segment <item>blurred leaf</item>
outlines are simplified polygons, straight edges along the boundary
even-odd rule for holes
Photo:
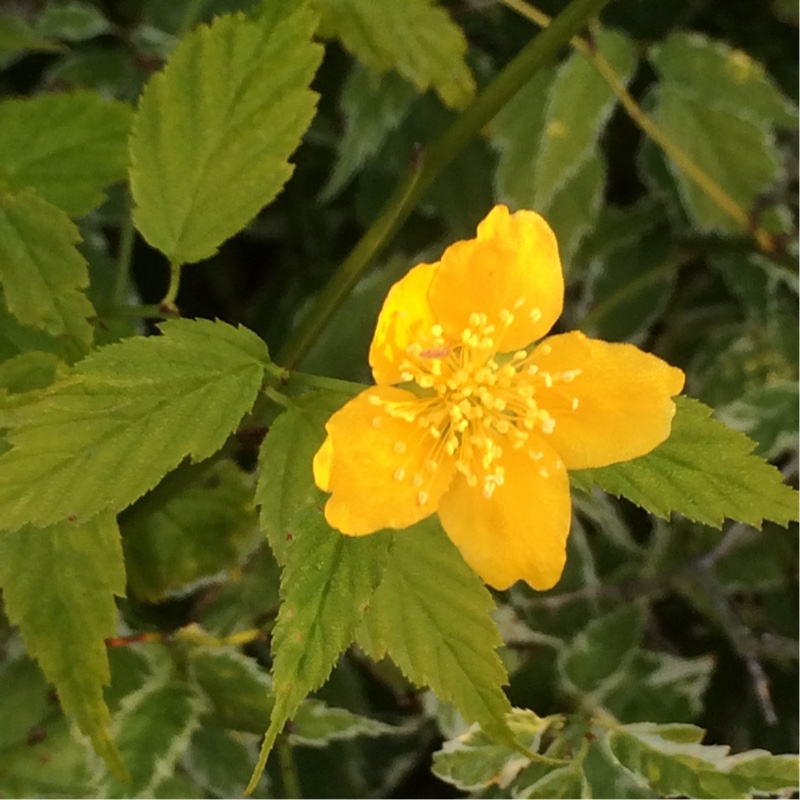
[[[778,381],[762,387],[757,387],[748,391],[739,399],[717,410],[717,417],[728,426],[745,434],[757,442],[758,446],[755,451],[761,457],[772,460],[797,447],[800,420],[798,410],[800,403],[797,383],[792,381]]]
[[[711,39],[698,33],[673,32],[663,43],[651,50],[649,57],[659,71],[662,81],[675,86],[681,93],[707,107],[717,108],[751,120],[760,126],[772,124],[781,127],[794,128],[797,124],[797,110],[766,72],[763,66],[742,50],[732,48],[720,40]]]
[[[18,17],[0,18],[0,66],[15,56],[29,51],[50,53],[59,52],[64,49],[62,45],[42,36],[23,19]]]
[[[68,0],[64,2],[56,2],[47,4],[36,22],[35,30],[41,36],[74,42],[78,42],[96,37],[109,31],[111,26],[108,21],[98,9],[89,3],[78,0]]]
[[[558,667],[562,680],[571,691],[594,697],[592,702],[598,702],[603,695],[627,678],[627,664],[637,648],[643,633],[644,623],[644,611],[639,605],[632,604],[593,620],[559,652]]]
[[[286,548],[286,561],[281,581],[281,606],[272,637],[272,649],[274,656],[273,683],[276,700],[261,753],[268,753],[276,737],[307,695],[325,682],[338,657],[352,642],[387,562],[390,539],[388,532],[365,537],[347,537],[330,528],[318,508],[310,508],[295,515],[291,539]]]
[[[31,658],[23,656],[15,659],[6,659],[0,667],[0,683],[3,687],[3,691],[0,695],[0,717],[3,721],[0,731],[0,753],[8,750],[17,745],[26,744],[31,731],[45,721],[47,717],[53,715],[54,704],[48,697],[50,689],[35,661]],[[0,776],[4,771],[0,765]]]
[[[166,477],[159,485],[124,512],[121,522],[129,589],[137,596],[149,602],[158,602],[177,590],[187,591],[189,584],[237,565],[248,545],[252,544],[256,521],[251,488],[244,482],[242,471],[229,460],[209,466],[201,465],[180,468]]]
[[[8,309],[22,324],[40,328],[55,336],[68,336],[87,349],[92,342],[93,330],[89,321],[95,310],[83,291],[88,285],[88,271],[86,262],[74,245],[81,239],[78,230],[65,213],[29,189],[15,195],[0,195],[0,276]]]
[[[613,754],[622,766],[640,776],[651,789],[663,797],[679,795],[702,798],[730,798],[751,797],[755,793],[770,793],[777,790],[777,783],[791,791],[797,786],[797,757],[773,757],[762,762],[756,761],[751,753],[744,753],[730,758],[728,746],[700,745],[704,731],[690,726],[658,726],[647,722],[617,727],[609,733],[608,742]],[[763,756],[763,751],[756,751],[758,757]]]
[[[190,655],[195,678],[207,697],[210,708],[213,712],[215,723],[221,727],[261,734],[274,706],[274,697],[270,675],[253,660],[232,649],[199,647],[192,649]]]
[[[338,708],[332,708],[319,700],[306,700],[299,707],[293,717],[290,738],[291,744],[315,747],[325,747],[330,741],[346,740],[362,736],[372,737],[398,734],[402,729]]]
[[[339,97],[339,103],[345,124],[344,134],[337,143],[337,158],[332,172],[320,195],[321,200],[328,201],[337,195],[360,169],[363,163],[376,153],[388,132],[396,127],[417,95],[413,86],[393,72],[379,75],[356,63],[348,74]]]
[[[115,634],[117,625],[116,595],[125,594],[124,564],[117,525],[113,515],[104,513],[81,525],[61,523],[40,529],[26,527],[0,535],[0,580],[6,612],[10,620],[19,626],[29,654],[37,659],[47,679],[55,685],[64,711],[74,717],[82,731],[90,737],[96,751],[117,776],[124,778],[126,770],[109,732],[110,714],[104,700],[102,687],[111,681],[104,639]]]
[[[453,703],[468,722],[479,722],[489,734],[503,740],[510,738],[505,716],[511,707],[501,687],[507,682],[507,675],[496,651],[502,640],[490,615],[494,605],[490,594],[445,535],[434,516],[404,531],[394,534],[389,562],[380,585],[372,597],[357,642],[373,660],[378,661],[387,653],[413,683],[431,688],[442,701]]]
[[[123,701],[114,719],[113,729],[118,748],[130,770],[132,783],[123,785],[109,777],[103,784],[101,797],[156,797],[161,784],[172,776],[179,760],[188,748],[192,736],[199,727],[201,714],[206,710],[203,698],[191,684],[174,679],[165,683],[158,680],[151,681],[139,690],[128,695]]]
[[[207,791],[218,797],[242,797],[248,775],[253,765],[251,749],[234,734],[221,728],[205,726],[195,731],[183,763],[191,777]],[[256,797],[265,796],[256,793]]]
[[[4,390],[11,394],[23,393],[47,387],[55,381],[58,359],[54,354],[33,350],[6,359],[0,363],[0,392]]]
[[[46,83],[53,87],[75,89],[93,89],[101,95],[125,100],[134,101],[140,94],[147,76],[144,70],[137,63],[134,55],[126,44],[119,42],[109,42],[101,40],[72,51],[51,64],[46,73]]]
[[[331,415],[345,403],[348,396],[330,392],[312,392],[292,400],[292,405],[276,419],[262,445],[259,457],[260,474],[256,492],[256,501],[261,504],[260,520],[276,559],[281,563],[285,562],[288,543],[291,539],[296,515],[320,503],[322,495],[315,485],[311,466],[313,457],[325,438],[325,424]]]
[[[435,89],[445,104],[452,107],[464,107],[471,98],[475,89],[473,77],[465,60],[467,41],[461,29],[435,0],[407,0],[401,4],[389,3],[377,4],[370,0],[313,0],[322,15],[320,30],[326,36],[335,35],[356,58],[375,72],[396,71],[423,92],[430,88]]]
[[[0,102],[0,191],[17,192],[30,187],[36,190],[44,199],[60,208],[72,217],[85,215],[105,200],[103,189],[125,178],[127,164],[126,143],[132,117],[131,108],[123,102],[103,100],[95,91],[75,91],[67,93],[41,95],[24,99],[10,99]]]
[[[316,96],[307,89],[322,57],[322,49],[311,41],[315,19],[306,9],[301,9],[274,26],[238,15],[217,17],[210,27],[202,26],[181,40],[163,71],[151,77],[142,95],[130,142],[131,186],[135,202],[134,221],[142,235],[176,264],[195,262],[212,256],[225,240],[242,229],[280,190],[293,171],[288,160],[313,117]]]
[[[577,487],[587,490],[594,484],[615,496],[623,496],[652,513],[666,518],[675,511],[691,519],[719,528],[726,516],[760,527],[764,520],[773,520],[781,524],[796,519],[798,514],[796,493],[782,482],[782,477],[776,468],[751,453],[755,443],[711,418],[711,409],[691,398],[677,397],[676,404],[678,408],[670,437],[652,452],[634,460],[598,469],[574,471],[569,474]]]
[[[161,324],[162,336],[130,338],[96,351],[81,362],[70,378],[56,384],[27,409],[27,423],[11,432],[12,450],[0,456],[0,498],[7,509],[0,526],[10,530],[27,523],[44,525],[66,518],[79,522],[108,507],[121,510],[150,489],[187,455],[197,462],[215,454],[251,406],[260,387],[268,357],[265,344],[250,331],[220,322],[179,319]]]
[[[528,758],[510,747],[486,736],[479,728],[474,727],[456,739],[445,742],[443,748],[434,754],[432,770],[436,776],[465,792],[474,792],[494,784],[504,790],[530,762]],[[533,711],[515,709],[507,714],[508,725],[517,743],[530,750],[538,751],[542,736],[548,729],[553,720],[538,717]]]

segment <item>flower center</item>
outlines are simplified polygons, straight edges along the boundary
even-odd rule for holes
[[[472,313],[458,341],[446,338],[441,325],[434,325],[424,339],[425,344],[414,343],[407,348],[407,357],[401,364],[403,380],[419,387],[420,398],[407,402],[391,402],[372,397],[391,416],[417,422],[420,432],[418,441],[395,443],[395,452],[401,455],[413,447],[428,447],[423,462],[427,471],[434,473],[444,452],[456,459],[456,467],[471,487],[480,484],[487,500],[506,481],[502,455],[505,448],[523,449],[534,462],[543,459],[543,453],[535,447],[534,431],[547,435],[554,431],[555,421],[536,399],[537,387],[552,388],[556,382],[571,382],[581,370],[551,373],[539,369],[526,349],[502,356],[497,354],[497,343],[525,301],[517,301],[514,310],[500,311],[500,327],[490,323],[484,313]],[[403,467],[395,471],[396,480],[410,480],[419,491],[418,502],[427,503],[426,476],[422,474],[407,475]],[[565,397],[573,411],[577,408],[578,398]],[[541,477],[549,477],[546,467],[539,466]],[[546,352],[549,345],[543,343],[538,350]],[[530,315],[541,315],[535,308]]]

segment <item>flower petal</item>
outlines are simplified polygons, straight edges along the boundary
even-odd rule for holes
[[[539,368],[535,399],[556,421],[549,440],[570,469],[595,468],[635,458],[647,453],[669,437],[675,406],[671,398],[683,389],[684,372],[630,344],[611,343],[589,338],[578,331],[550,337],[535,350],[531,360]],[[548,388],[540,380],[545,373],[550,375],[552,386]]]
[[[386,406],[411,410],[424,401],[409,392],[391,387],[373,387],[358,395],[332,416],[326,424],[328,437],[313,459],[314,480],[322,490],[333,492],[325,507],[325,516],[330,525],[345,534],[364,535],[386,528],[404,528],[425,518],[436,510],[439,500],[450,484],[455,467],[454,459],[446,454],[441,443],[415,421],[390,416]]]
[[[494,325],[498,332],[494,337],[495,350],[505,352],[521,349],[546,334],[561,314],[564,291],[563,275],[556,238],[546,221],[534,212],[525,210],[510,214],[505,206],[497,205],[478,226],[476,239],[457,242],[445,250],[430,288],[430,303],[437,320],[450,336],[458,340],[463,331],[472,327],[470,316],[476,313],[485,314],[489,324]]]
[[[422,263],[414,267],[400,280],[393,285],[385,300],[378,318],[376,329],[370,349],[369,360],[376,383],[381,384],[393,384],[403,382],[401,365],[407,357],[407,347],[413,343],[418,343],[424,348],[431,335],[431,329],[435,322],[428,301],[429,288],[437,268],[435,264]]]
[[[440,502],[439,515],[445,530],[468,564],[490,585],[502,591],[521,578],[535,589],[544,590],[555,585],[562,573],[566,558],[566,545],[571,519],[571,503],[568,477],[563,463],[553,449],[543,442],[535,444],[542,456],[537,460],[532,459],[526,450],[507,450],[504,454],[505,482],[495,490],[490,499],[484,496],[481,483],[472,488],[460,473]]]

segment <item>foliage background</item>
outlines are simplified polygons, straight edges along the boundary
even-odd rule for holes
[[[727,216],[641,133],[588,63],[565,52],[560,63],[541,71],[440,175],[299,365],[305,372],[367,382],[366,355],[375,317],[388,287],[415,262],[436,257],[449,242],[469,236],[494,202],[538,209],[553,221],[562,245],[569,290],[562,325],[608,339],[634,341],[687,371],[687,393],[717,408],[719,418],[753,437],[790,483],[797,483],[797,11],[794,4],[691,0],[662,3],[628,0],[607,6],[593,41],[661,129],[741,207],[750,227]],[[666,522],[604,495],[578,493],[568,569],[556,589],[539,595],[518,587],[497,597],[511,703],[542,715],[605,710],[624,722],[693,723],[708,730],[706,743],[781,753],[797,752],[797,530],[728,523],[721,531],[679,518]],[[266,639],[248,640],[242,652],[211,646],[190,658],[205,694],[172,685],[168,665],[187,656],[182,641],[158,638],[196,623],[217,638],[256,628],[268,635],[278,609],[278,567],[259,530],[252,502],[254,444],[241,436],[235,460],[176,471],[120,517],[127,570],[127,597],[119,602],[121,633],[159,641],[110,647],[112,683],[107,695],[120,748],[137,769],[131,790],[106,777],[64,715],[10,622],[0,629],[0,794],[84,796],[151,792],[157,796],[222,796],[241,793],[271,708],[265,671],[272,661]],[[379,15],[361,45],[335,17],[333,2],[322,3],[325,55],[312,87],[320,94],[317,114],[292,159],[296,170],[277,198],[212,257],[185,268],[176,301],[182,315],[243,324],[263,337],[278,358],[318,292],[371,224],[402,175],[469,102],[473,81],[482,88],[531,38],[537,28],[500,2],[450,2],[437,42],[410,42],[427,26],[426,3],[407,3],[407,61]],[[319,696],[328,706],[306,705],[272,761],[258,792],[275,797],[298,789],[307,796],[451,796],[475,786],[440,760],[437,779],[430,771],[432,753],[463,730],[456,712],[410,684],[389,660],[374,664],[355,648],[342,658]],[[256,9],[248,0],[5,3],[0,9],[0,96],[34,96],[85,88],[132,104],[186,30],[223,12]],[[157,308],[145,320],[122,314],[119,305],[158,306],[169,285],[169,262],[132,231],[125,188],[116,184],[98,209],[74,200],[98,319],[95,344],[153,331]],[[65,357],[62,340],[31,340],[3,308],[0,320],[0,376],[13,392],[18,354],[33,350]],[[603,786],[621,796],[653,796],[625,782]],[[469,46],[463,59],[450,25],[462,29]],[[347,709],[361,717],[330,717],[332,707]],[[43,357],[36,367],[49,376],[55,364]],[[135,737],[136,727],[148,730],[147,747]],[[555,15],[562,5],[551,1],[540,9]],[[130,281],[119,271],[130,254]]]

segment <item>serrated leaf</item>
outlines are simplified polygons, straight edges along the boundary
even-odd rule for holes
[[[194,677],[208,699],[216,723],[221,727],[261,734],[274,706],[271,676],[253,660],[234,650],[201,647],[192,649],[190,654]]]
[[[558,655],[558,668],[562,679],[571,691],[594,696],[596,701],[617,683],[625,680],[626,661],[632,656],[640,641],[644,625],[644,613],[640,605],[632,604],[592,620]]]
[[[385,567],[389,552],[390,533],[384,532],[365,537],[347,537],[329,527],[318,508],[310,508],[295,515],[291,541],[286,549],[286,561],[281,581],[281,607],[272,637],[273,665],[273,683],[276,700],[262,748],[259,766],[263,766],[278,734],[306,696],[325,682],[339,656],[351,643]],[[250,784],[260,775],[258,767]]]
[[[698,33],[675,32],[650,52],[649,57],[657,68],[663,81],[678,85],[682,92],[705,105],[727,110],[739,116],[747,117],[760,125],[770,122],[783,127],[795,127],[797,122],[797,110],[765,71],[763,66],[741,50],[732,48],[722,41],[710,39]]]
[[[797,493],[784,484],[777,469],[752,453],[755,442],[711,418],[712,410],[698,401],[685,397],[677,397],[677,410],[670,437],[652,452],[635,460],[598,469],[573,471],[570,477],[579,488],[587,489],[595,485],[615,496],[623,496],[650,512],[665,518],[675,511],[695,521],[719,527],[726,517],[760,527],[765,519],[784,524],[798,518]]]
[[[41,94],[32,98],[6,100],[0,103],[0,191],[15,192],[32,187],[47,201],[57,206],[71,216],[83,216],[104,201],[103,189],[125,178],[127,163],[126,142],[132,119],[131,107],[120,101],[102,99],[98,93],[91,91],[77,91],[60,94]]]
[[[15,195],[0,193],[0,277],[8,310],[23,324],[42,329],[51,335],[68,337],[87,350],[93,339],[93,329],[89,321],[94,315],[94,308],[84,293],[89,281],[87,263],[75,246],[80,240],[79,231],[66,214],[30,189]]]
[[[356,63],[350,72],[342,88],[339,100],[340,108],[345,120],[345,131],[337,145],[337,157],[334,169],[320,195],[321,200],[326,201],[336,196],[360,169],[363,163],[377,152],[387,133],[397,126],[418,94],[412,85],[394,73],[379,75]]]
[[[285,562],[288,537],[292,534],[294,516],[322,502],[322,495],[315,485],[311,466],[313,457],[325,438],[325,423],[349,398],[341,393],[313,392],[292,401],[292,405],[276,419],[262,445],[259,456],[259,478],[256,491],[256,502],[261,505],[260,520],[276,559],[281,563]]]
[[[362,736],[373,737],[387,735],[395,735],[403,729],[388,725],[377,720],[362,716],[340,708],[333,708],[318,700],[306,700],[299,707],[292,720],[292,730],[289,738],[292,744],[314,747],[325,747],[331,741],[347,740]]]
[[[120,751],[131,772],[131,784],[122,785],[110,778],[103,783],[101,797],[155,797],[160,785],[173,776],[178,761],[187,749],[193,733],[199,728],[201,715],[206,709],[204,700],[195,687],[186,682],[175,679],[165,683],[154,679],[141,689],[128,695],[123,701],[113,721],[113,731]]]
[[[201,26],[180,41],[163,71],[151,77],[142,95],[130,142],[131,186],[135,202],[134,221],[142,235],[174,263],[197,262],[214,254],[219,246],[253,219],[260,209],[276,196],[293,171],[288,160],[313,117],[316,97],[308,88],[322,56],[322,48],[311,41],[316,19],[303,7],[275,25],[238,15],[218,16],[210,26]]]
[[[27,527],[0,535],[0,578],[6,613],[11,621],[19,626],[29,654],[37,659],[47,679],[55,685],[64,711],[74,717],[82,731],[90,737],[96,751],[115,774],[124,779],[126,770],[109,732],[110,714],[103,697],[103,687],[111,681],[104,639],[116,633],[117,619],[115,596],[125,592],[125,570],[118,529],[113,515],[105,513],[79,526],[62,523],[39,529]]]
[[[700,737],[676,738],[676,726],[658,726],[647,722],[617,727],[609,733],[608,742],[611,751],[620,764],[640,777],[649,788],[663,797],[679,795],[701,798],[738,798],[751,797],[755,793],[771,793],[778,790],[776,784],[782,784],[780,788],[797,788],[797,760],[795,756],[765,756],[764,751],[752,751],[729,757],[729,747],[699,744],[703,731],[692,726],[680,726],[698,733]],[[793,762],[794,774],[791,781],[789,764]],[[773,759],[769,764],[761,760],[766,758]],[[790,779],[789,787],[783,782]]]
[[[438,777],[464,791],[471,792],[478,791],[494,784],[504,790],[530,762],[528,758],[505,744],[492,740],[476,727],[456,739],[445,742],[442,749],[434,753],[432,771]],[[515,709],[507,714],[508,725],[519,745],[533,751],[538,751],[542,735],[549,727],[552,720],[538,717],[533,711]],[[558,766],[549,764],[550,769]]]
[[[501,687],[508,681],[506,671],[496,652],[502,640],[490,613],[495,609],[491,596],[481,581],[466,564],[442,530],[436,518],[430,518],[407,530],[394,535],[390,560],[382,581],[372,598],[358,637],[359,645],[376,661],[388,653],[410,681],[420,686],[429,686],[441,700],[453,703],[468,722],[479,722],[487,733],[504,740],[510,737],[505,717],[511,707]]]
[[[535,181],[532,186],[532,209],[545,209],[562,184],[575,174],[596,148],[601,133],[616,103],[616,97],[608,84],[588,58],[575,52],[558,70],[551,88],[535,164]],[[607,29],[599,30],[594,43],[597,50],[609,63],[624,85],[633,73],[636,62],[634,47],[623,34]]]
[[[40,399],[26,407],[26,422],[10,432],[12,449],[0,457],[0,503],[5,509],[0,529],[13,529],[26,524],[45,525],[68,518],[80,523],[108,506],[119,511],[141,496],[187,456],[198,462],[217,452],[253,403],[261,385],[268,355],[265,343],[249,330],[206,320],[171,320],[161,325],[162,336],[127,339],[94,352],[77,366],[71,376],[43,393]]]
[[[434,0],[406,0],[402,3],[376,3],[371,0],[313,0],[322,15],[321,28],[325,35],[336,35],[347,49],[362,63],[377,73],[394,69],[423,92],[430,88],[435,89],[445,104],[452,107],[462,107],[468,102],[475,90],[474,80],[465,59],[467,42],[462,30]]]
[[[170,474],[153,490],[124,512],[120,519],[128,578],[129,589],[136,596],[149,602],[159,602],[175,590],[185,589],[194,582],[235,566],[253,540],[256,520],[251,487],[244,482],[242,471],[229,460],[211,465],[187,465]]]

